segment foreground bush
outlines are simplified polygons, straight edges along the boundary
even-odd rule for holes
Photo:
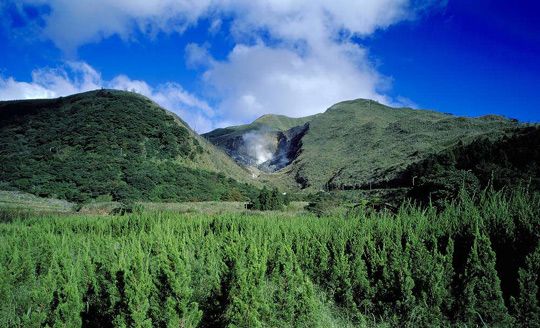
[[[353,218],[280,217],[268,215],[225,215],[213,217],[167,213],[135,213],[120,217],[27,217],[0,224],[0,327],[69,326],[106,327],[110,326],[165,327],[284,327],[373,326],[382,325],[415,327],[440,326],[515,326],[538,327],[540,314],[538,260],[540,256],[540,197],[522,192],[507,196],[500,193],[483,194],[475,201],[466,196],[458,203],[441,212],[405,206],[395,215],[388,213],[361,214]]]

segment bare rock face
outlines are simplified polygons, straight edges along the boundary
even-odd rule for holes
[[[309,128],[309,123],[292,128],[286,131],[279,131],[263,128],[255,130],[251,130],[244,133],[230,138],[220,140],[219,148],[221,148],[236,161],[244,166],[253,167],[265,172],[274,172],[283,168],[292,162],[296,157],[300,148],[302,138]]]
[[[271,159],[259,165],[259,169],[269,172],[277,171],[289,165],[297,156],[301,148],[301,142],[302,138],[309,129],[309,123],[303,124],[305,125],[294,127],[284,132],[278,132],[278,146]]]

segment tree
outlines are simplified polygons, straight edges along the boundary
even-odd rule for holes
[[[233,187],[229,189],[220,197],[220,200],[225,201],[230,201],[237,202],[244,201],[245,197],[237,188]]]
[[[516,317],[520,325],[524,327],[540,327],[540,304],[539,300],[540,278],[540,244],[533,253],[527,257],[525,268],[520,268],[518,281],[519,287],[519,294],[517,299],[513,298],[512,303]]]
[[[324,216],[332,212],[339,204],[339,200],[335,196],[330,193],[326,192],[318,192],[312,199],[306,207],[306,210],[313,213],[319,217]]]
[[[509,326],[511,322],[507,309],[504,303],[503,297],[500,285],[500,281],[495,268],[496,260],[496,256],[491,247],[491,243],[488,237],[477,228],[473,235],[474,240],[468,257],[465,265],[465,269],[463,277],[463,294],[461,298],[461,303],[459,307],[460,315],[463,322],[471,326],[491,326],[496,325]]]
[[[316,326],[317,320],[317,305],[315,299],[315,291],[312,283],[305,273],[301,269],[294,253],[288,244],[280,244],[276,251],[276,255],[272,270],[269,277],[270,283],[269,293],[273,299],[270,303],[272,316],[269,327],[311,327]]]
[[[235,262],[232,268],[232,276],[230,289],[228,297],[228,305],[225,313],[225,317],[228,322],[228,327],[261,327],[266,320],[269,314],[268,304],[265,298],[269,296],[264,292],[265,286],[265,279],[267,259],[267,251],[265,245],[261,246],[252,244],[242,246],[238,245]]]
[[[271,209],[269,208],[270,198],[270,194],[267,188],[265,187],[263,187],[263,188],[259,194],[258,198],[260,206],[259,210],[265,211]]]
[[[248,205],[250,209],[257,210],[265,211],[270,210],[281,210],[285,204],[285,200],[281,193],[275,188],[271,191],[264,187],[255,198],[251,200],[250,204]]]

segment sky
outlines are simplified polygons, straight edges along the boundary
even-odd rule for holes
[[[247,123],[264,114],[272,113],[298,117],[322,112],[337,102],[359,98],[369,98],[391,106],[431,109],[463,116],[498,114],[528,122],[540,122],[540,4],[530,0],[514,1],[490,0],[258,0],[115,0],[0,0],[0,100],[43,98],[51,98],[99,88],[112,88],[133,91],[149,97],[164,107],[178,114],[198,132],[206,132],[219,127]]]

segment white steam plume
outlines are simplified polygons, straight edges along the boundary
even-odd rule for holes
[[[252,158],[255,158],[257,166],[273,158],[273,155],[276,147],[275,142],[264,133],[258,132],[248,132],[242,136],[246,149],[247,154]]]

